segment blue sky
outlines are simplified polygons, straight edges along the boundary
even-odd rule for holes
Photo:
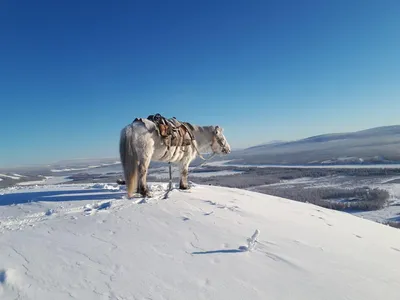
[[[349,131],[384,125],[399,124],[400,100],[400,1],[341,0],[225,1],[52,1],[2,0],[0,4],[0,117],[0,165],[37,164],[72,158],[118,156],[119,130],[136,117],[145,117],[156,112],[200,125],[220,125],[224,127],[226,136],[233,147],[243,147],[278,139],[295,139],[322,133]]]

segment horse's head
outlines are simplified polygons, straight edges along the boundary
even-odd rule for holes
[[[220,127],[216,125],[213,133],[213,137],[211,147],[213,152],[219,154],[228,154],[232,151],[231,150],[230,146],[225,137],[223,133],[223,128]]]

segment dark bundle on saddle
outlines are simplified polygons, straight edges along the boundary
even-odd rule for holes
[[[192,126],[188,123],[178,121],[175,117],[168,119],[157,113],[157,114],[148,116],[147,119],[155,123],[157,128],[160,135],[163,139],[165,144],[168,148],[171,146],[187,146],[191,144],[194,137],[191,131]]]

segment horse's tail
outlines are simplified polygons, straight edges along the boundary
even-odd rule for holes
[[[138,179],[137,181],[138,169],[138,159],[136,151],[133,144],[134,142],[134,137],[133,130],[132,126],[126,126],[121,132],[120,137],[119,150],[120,154],[120,158],[123,169],[126,184],[126,188],[128,195],[128,197],[132,197],[134,193],[136,193],[137,189]]]

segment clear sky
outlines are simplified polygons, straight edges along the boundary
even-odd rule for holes
[[[118,156],[118,139],[121,128],[136,118],[158,113],[201,125],[219,125],[224,127],[226,136],[233,147],[244,147],[269,141],[295,139],[323,133],[350,131],[384,125],[400,124],[400,1],[334,0],[218,1],[107,1],[1,0],[0,8],[0,165],[48,163],[62,159],[89,157]]]

